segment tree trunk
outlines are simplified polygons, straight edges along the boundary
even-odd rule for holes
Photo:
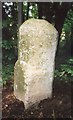
[[[23,9],[23,2],[18,2],[18,26],[20,26],[24,20]]]
[[[59,35],[57,49],[57,53],[55,54],[58,54],[59,50],[60,38],[62,31],[63,25],[68,12],[71,6],[71,3],[65,3],[63,2],[60,6],[59,3],[55,3],[54,5],[55,13],[55,26],[58,31]]]
[[[38,5],[38,15],[40,20],[41,18],[46,20],[50,22],[52,22],[52,9],[51,9],[53,4],[51,3],[43,2],[39,2]]]

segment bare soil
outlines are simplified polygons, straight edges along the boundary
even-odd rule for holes
[[[6,85],[5,87],[4,85],[3,92],[3,102],[1,103],[3,103],[2,107],[3,105],[2,112],[2,120],[4,119],[9,120],[11,120],[12,117],[12,120],[20,120],[18,119],[24,120],[26,118],[53,118],[51,119],[56,120],[56,118],[70,118],[72,117],[71,114],[71,83],[66,83],[66,82],[62,80],[62,81],[58,79],[54,79],[53,86],[53,90],[52,99],[49,99],[49,98],[42,101],[41,101],[37,107],[36,106],[32,106],[32,107],[26,110],[25,109],[23,102],[18,100],[14,95],[13,84],[13,80],[9,80],[7,84]],[[66,119],[68,120],[70,119]]]

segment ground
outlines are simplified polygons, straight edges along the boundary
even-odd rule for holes
[[[14,93],[13,90],[13,81],[11,80],[7,82],[9,83],[7,83],[5,87],[4,85],[3,92],[3,118],[14,118],[11,120],[16,119],[14,120],[19,120],[19,118],[22,118],[22,119],[23,120],[23,118],[66,118],[71,118],[71,84],[69,83],[65,83],[64,81],[60,81],[56,79],[56,81],[54,78],[53,86],[53,90],[52,99],[48,99],[50,98],[44,100],[39,103],[38,107],[33,107],[33,106],[30,108],[26,110],[25,109],[23,102],[18,100],[19,99],[16,99],[13,93]]]

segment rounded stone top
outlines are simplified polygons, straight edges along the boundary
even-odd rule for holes
[[[32,19],[27,20],[20,26],[19,31],[19,35],[21,36],[29,34],[31,36],[36,36],[37,38],[37,36],[41,37],[43,35],[49,35],[47,36],[51,35],[55,35],[57,38],[58,33],[54,26],[47,21],[42,19],[36,19],[32,18]]]

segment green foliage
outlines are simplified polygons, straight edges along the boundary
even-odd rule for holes
[[[37,4],[33,3],[32,2],[29,8],[29,18],[38,18],[38,13]]]
[[[25,17],[25,21],[27,17],[29,19],[30,18],[38,18],[38,9],[37,4],[32,2],[28,3],[29,2],[24,1],[26,2],[23,2],[23,10]],[[28,5],[29,4],[29,7]],[[29,16],[27,16],[27,15],[28,15]]]
[[[3,57],[2,58],[4,66],[5,65],[9,64],[9,62],[14,63],[14,62],[16,59],[17,44],[17,11],[16,7],[17,9],[17,5],[14,1],[14,3],[10,2],[11,3],[3,3],[3,19],[2,26],[3,34],[2,39],[3,37],[2,43],[2,47]]]
[[[9,50],[13,47],[13,44],[11,40],[3,40],[2,45],[3,48]]]
[[[6,28],[8,26],[9,22],[8,20],[3,20],[2,27],[2,28]]]
[[[71,40],[70,42],[71,38],[71,29],[73,26],[73,10],[71,9],[70,9],[65,20],[62,31],[60,45],[61,47],[65,47],[65,45],[67,49],[68,48],[70,44]]]
[[[70,78],[72,78],[73,76],[73,58],[69,58],[71,59],[68,59],[66,63],[62,64],[61,64],[59,68],[55,70],[55,77],[59,77],[60,80],[65,80],[69,82],[70,82]]]
[[[2,33],[3,31],[2,37],[3,41],[2,39],[2,53],[3,53],[2,57],[2,61],[3,65],[2,68],[2,72],[3,84],[6,84],[6,81],[12,79],[13,79],[13,73],[14,67],[13,67],[17,57],[17,46],[18,42],[17,33],[18,29],[17,31],[18,27],[18,20],[17,7],[17,3],[13,2],[15,3],[9,2],[11,3],[4,3],[6,2],[2,3],[2,7],[3,11],[2,14],[3,12],[2,25]],[[1,47],[1,43],[0,45]]]
[[[8,79],[9,80],[13,79],[13,77],[14,68],[13,64],[11,64],[4,66],[3,64],[2,72],[2,76],[3,84],[5,85]]]

